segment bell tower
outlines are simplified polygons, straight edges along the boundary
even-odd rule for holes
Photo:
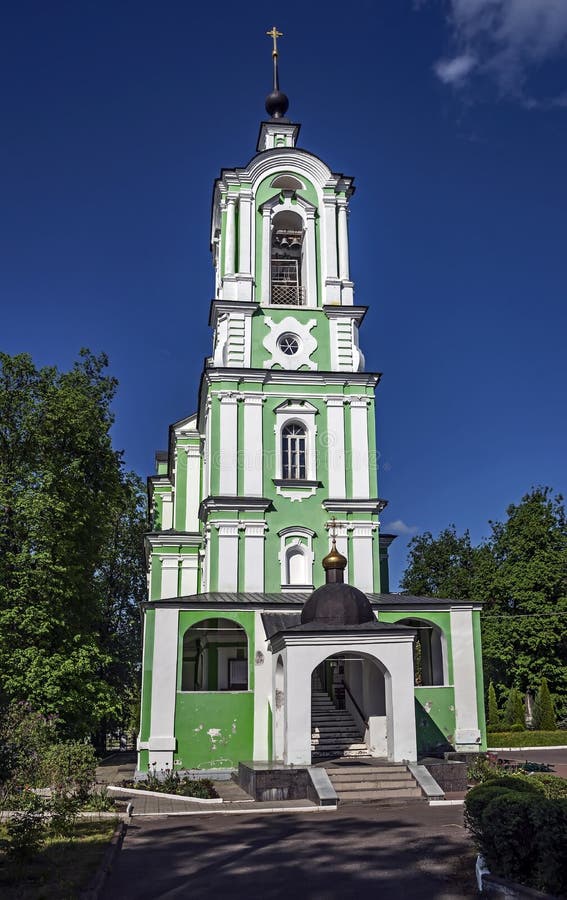
[[[379,551],[379,510],[386,504],[378,498],[376,468],[374,391],[381,375],[366,372],[358,335],[367,307],[355,305],[349,262],[348,213],[354,191],[353,178],[332,171],[323,160],[298,146],[300,126],[287,118],[289,100],[280,88],[278,40],[283,34],[271,28],[273,83],[266,100],[267,119],[261,123],[256,153],[245,166],[222,170],[213,187],[211,242],[216,290],[209,310],[214,342],[202,376],[197,415],[172,432],[200,449],[200,471],[174,462],[182,443],[174,440],[168,458],[176,483],[152,482],[156,506],[165,509],[160,523],[189,531],[199,559],[190,576],[177,582],[180,593],[191,582],[194,593],[311,591],[322,579],[321,561],[327,552],[329,520],[335,517],[337,546],[347,561],[349,582],[364,591],[380,592],[388,560]],[[152,571],[152,583],[163,598],[173,587],[173,575],[167,580]],[[185,510],[181,512],[180,488],[185,497]],[[172,562],[161,558],[162,573]]]

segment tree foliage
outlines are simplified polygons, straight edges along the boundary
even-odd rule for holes
[[[498,704],[496,693],[493,682],[491,680],[488,690],[488,705],[487,726],[494,730],[501,726],[501,716]]]
[[[543,677],[537,692],[535,700],[533,717],[534,721],[534,727],[539,730],[555,730],[556,724],[554,706],[547,682],[547,678]]]
[[[401,583],[406,592],[419,595],[477,600],[483,602],[482,621],[484,666],[487,683],[491,681],[502,694],[514,685],[522,692],[537,690],[543,676],[548,680],[552,694],[565,705],[567,694],[567,524],[563,499],[547,487],[535,487],[519,503],[508,506],[505,522],[490,522],[491,536],[478,546],[472,546],[468,531],[460,537],[452,525],[435,538],[429,532],[413,538],[409,545],[408,564]]]
[[[120,718],[139,645],[136,603],[142,596],[143,571],[140,544],[143,518],[140,486],[133,476],[124,475],[121,455],[113,449],[110,432],[113,421],[111,406],[117,382],[106,373],[107,359],[82,350],[79,360],[68,373],[49,367],[37,369],[29,356],[0,354],[0,670],[2,674],[0,705],[23,699],[41,713],[55,717],[61,731],[73,736],[88,735],[106,719]]]

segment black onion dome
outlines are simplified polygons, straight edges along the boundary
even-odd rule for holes
[[[284,117],[289,107],[289,99],[283,92],[278,89],[275,89],[266,97],[265,106],[267,112],[271,117],[276,119]]]
[[[347,625],[356,625],[376,621],[369,599],[360,590],[350,585],[342,583],[327,583],[315,590],[304,604],[301,614],[301,624],[316,623],[336,626]]]

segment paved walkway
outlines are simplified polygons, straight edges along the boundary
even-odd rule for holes
[[[306,815],[284,812],[280,815],[217,816],[159,819],[134,819],[128,830],[122,849],[107,882],[102,900],[173,900],[190,897],[216,899],[224,897],[270,900],[292,897],[296,900],[347,900],[369,895],[385,900],[452,900],[476,897],[473,848],[462,824],[462,808],[429,808],[425,803],[410,806],[384,809],[371,805],[349,806],[334,812]]]

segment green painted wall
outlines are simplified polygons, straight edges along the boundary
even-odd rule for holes
[[[240,760],[252,759],[253,749],[254,698],[252,692],[217,692],[177,693],[175,720],[175,732],[178,744],[175,756],[184,768],[212,768],[235,767]]]
[[[426,753],[446,742],[453,743],[455,730],[454,687],[415,687],[415,705],[417,745],[418,753]]]

